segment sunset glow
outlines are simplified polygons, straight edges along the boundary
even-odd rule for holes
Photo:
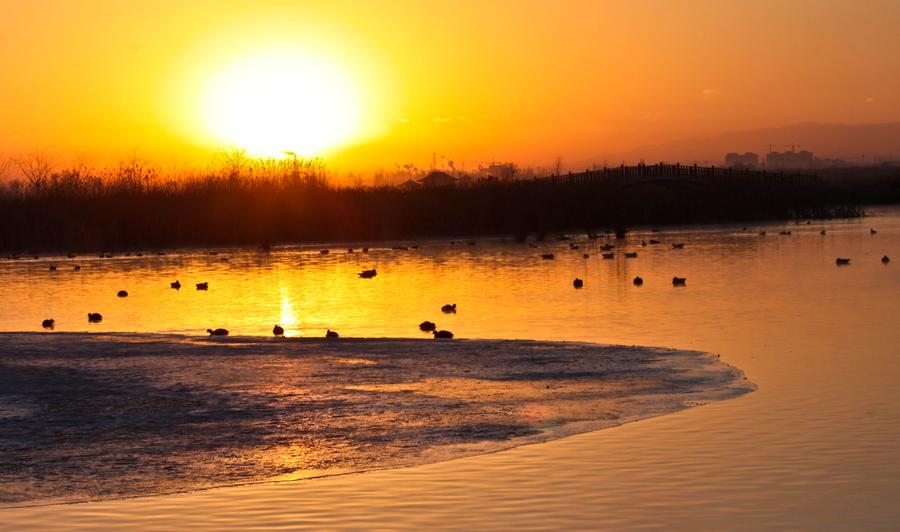
[[[251,54],[235,61],[210,79],[201,101],[202,116],[198,117],[203,123],[212,137],[225,144],[232,144],[256,156],[277,157],[289,152],[304,156],[317,156],[324,149],[336,146],[351,139],[358,131],[360,116],[360,99],[351,81],[336,66],[318,58],[300,53],[273,53]]]

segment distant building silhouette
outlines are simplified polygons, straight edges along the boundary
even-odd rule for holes
[[[422,186],[431,188],[436,187],[443,187],[452,186],[456,183],[456,178],[445,172],[436,170],[429,172],[426,176],[419,180],[419,182]]]
[[[755,169],[759,164],[759,158],[758,154],[751,152],[746,152],[741,154],[733,152],[725,155],[725,165],[729,167],[741,169]]]
[[[814,160],[813,153],[806,150],[795,151],[792,146],[792,151],[780,152],[769,152],[766,157],[766,164],[767,168],[775,170],[787,170],[810,169],[814,167]]]

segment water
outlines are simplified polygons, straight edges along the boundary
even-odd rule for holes
[[[300,521],[317,526],[348,521],[362,527],[386,521],[409,527],[450,523],[462,527],[526,524],[530,528],[674,525],[684,527],[898,527],[900,491],[900,331],[896,318],[900,309],[900,210],[883,209],[862,220],[765,227],[767,236],[758,236],[759,227],[710,227],[630,234],[625,248],[638,250],[638,259],[601,260],[597,241],[574,237],[581,250],[569,250],[568,241],[549,240],[536,249],[511,242],[481,240],[473,247],[445,242],[419,242],[420,250],[373,249],[368,255],[334,252],[324,257],[315,249],[276,249],[271,255],[223,250],[216,256],[185,253],[160,257],[60,260],[58,272],[47,272],[46,261],[0,262],[0,329],[37,331],[43,318],[55,317],[60,330],[201,332],[208,327],[227,327],[237,334],[269,334],[273,323],[282,323],[290,335],[321,336],[328,327],[346,336],[420,337],[416,324],[427,318],[465,338],[524,338],[667,346],[720,353],[723,360],[744,370],[760,389],[739,399],[552,443],[443,464],[318,483],[316,490],[271,491],[266,500],[253,499],[254,517],[275,525]],[[238,523],[245,493],[221,490],[198,496],[125,507],[94,506],[94,512],[140,523],[140,509],[160,505],[175,511],[205,502],[223,511],[193,519],[212,527]],[[357,279],[356,271],[375,266],[380,274],[373,280]],[[89,326],[84,315],[91,310],[104,313],[103,323]],[[442,315],[440,305],[457,302],[458,314]],[[197,292],[187,283],[210,281],[209,292]],[[687,277],[686,288],[671,287],[672,275]],[[187,286],[176,292],[167,285],[177,277]],[[89,526],[96,514],[74,509]],[[850,266],[836,267],[836,256],[853,258]],[[575,276],[586,280],[582,291],[571,288]],[[658,246],[636,246],[651,237],[664,242]],[[555,261],[539,260],[542,252],[556,252]],[[643,288],[630,284],[635,274],[645,279]],[[83,264],[80,273],[65,268],[72,262]],[[130,297],[118,300],[116,290],[128,289]],[[684,250],[671,249],[671,242],[685,242]],[[792,236],[778,236],[781,228],[792,230]],[[896,262],[882,265],[884,253]],[[483,497],[497,502],[485,509]],[[417,512],[405,511],[414,500]]]

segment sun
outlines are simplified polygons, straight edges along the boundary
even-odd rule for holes
[[[361,99],[356,86],[347,74],[336,64],[310,54],[297,51],[277,51],[247,55],[229,63],[211,77],[203,95],[203,116],[208,133],[221,142],[244,149],[252,155],[262,157],[282,157],[286,152],[306,156],[318,156],[324,151],[350,142],[359,132],[361,112]]]

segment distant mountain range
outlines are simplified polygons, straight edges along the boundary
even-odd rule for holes
[[[601,157],[611,165],[622,162],[631,163],[643,160],[649,164],[661,161],[720,165],[724,163],[724,155],[729,152],[754,152],[763,157],[769,150],[770,144],[773,151],[790,151],[793,144],[799,150],[809,150],[818,158],[840,158],[852,163],[871,164],[875,159],[900,161],[900,122],[849,125],[808,122],[779,127],[729,132],[713,137],[678,140],[656,145],[650,145]]]

